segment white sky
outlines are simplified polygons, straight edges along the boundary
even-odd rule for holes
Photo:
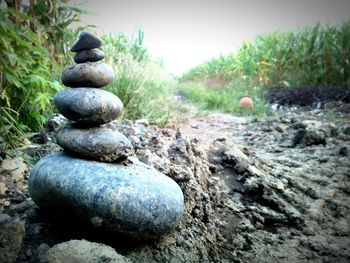
[[[173,74],[178,75],[208,59],[237,50],[243,42],[251,40],[258,34],[279,30],[293,29],[320,22],[324,24],[337,24],[345,20],[350,20],[350,0],[236,0],[146,0],[89,0],[82,7],[97,15],[82,15],[82,25],[92,24],[97,26],[102,32],[121,32],[130,36],[140,28],[145,32],[145,43],[153,57],[161,57],[167,70]]]

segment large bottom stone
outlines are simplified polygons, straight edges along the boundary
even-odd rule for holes
[[[56,215],[72,216],[75,220],[87,222],[91,222],[95,227],[101,227],[139,239],[156,238],[174,228],[181,218],[184,206],[183,194],[179,186],[170,178],[135,159],[131,163],[126,165],[105,163],[74,158],[64,153],[56,153],[48,156],[39,161],[32,169],[29,181],[29,192],[34,202],[41,208]]]

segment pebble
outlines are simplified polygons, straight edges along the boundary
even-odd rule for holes
[[[133,148],[131,143],[122,133],[105,127],[98,127],[84,128],[71,124],[73,125],[68,125],[61,129],[57,134],[57,142],[65,151],[81,157],[107,162],[114,162],[124,160],[133,153]]]
[[[110,122],[120,116],[123,108],[123,105],[121,101],[116,95],[104,90],[92,88],[77,88],[73,89],[67,89],[55,94],[54,98],[54,102],[59,112],[68,119],[81,123],[88,124],[94,126]]]
[[[128,165],[106,163],[74,158],[64,153],[56,153],[47,156],[41,160],[33,167],[29,181],[29,192],[33,200],[40,208],[57,216],[73,218],[80,222],[100,222],[93,227],[107,228],[111,233],[115,232],[122,233],[132,238],[139,239],[150,239],[157,238],[173,229],[181,218],[184,207],[184,198],[180,187],[170,178],[134,158]]]
[[[45,243],[41,243],[38,247],[37,250],[38,258],[41,259],[43,258],[46,253],[50,248],[50,246],[49,245]]]
[[[7,223],[11,218],[8,214],[2,213],[0,211],[0,225]]]
[[[88,50],[84,50],[79,52],[74,56],[74,60],[76,63],[95,62],[102,60],[105,56],[104,52],[100,50],[96,49],[92,49]]]
[[[61,79],[62,83],[66,86],[71,87],[93,87],[97,88],[105,86],[109,84],[113,80],[114,76],[114,72],[111,66],[100,62],[84,62],[86,63],[76,64],[65,69],[62,74]]]
[[[80,51],[92,49],[101,47],[102,45],[102,40],[93,34],[87,31],[83,31],[79,36],[78,40],[74,43],[70,50],[70,51],[75,52],[80,52]]]
[[[326,143],[326,138],[325,134],[322,130],[310,129],[306,131],[306,133],[303,140],[306,146],[314,145],[318,145],[321,144],[325,145]]]
[[[346,126],[345,128],[344,126],[343,133],[346,135],[350,135],[350,126]]]
[[[349,156],[349,149],[345,146],[343,146],[339,148],[338,153],[340,156]]]
[[[0,196],[5,196],[7,188],[5,184],[6,183],[0,182]]]
[[[135,124],[140,124],[146,126],[146,127],[149,126],[149,122],[148,119],[139,119],[135,121]]]

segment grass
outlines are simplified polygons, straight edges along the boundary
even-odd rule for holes
[[[159,62],[151,58],[142,47],[143,34],[138,33],[138,39],[130,41],[122,35],[113,36],[109,36],[104,39],[105,44],[103,49],[106,54],[106,59],[105,63],[109,64],[113,67],[116,74],[115,80],[105,88],[107,90],[118,96],[122,100],[124,107],[122,118],[131,119],[147,118],[152,123],[162,125],[169,121],[176,119],[176,106],[173,98],[175,90],[175,80],[165,70]]]
[[[192,83],[183,84],[179,87],[179,91],[185,95],[188,99],[196,104],[201,111],[219,111],[229,113],[234,113],[247,116],[263,116],[267,114],[269,107],[263,95],[263,91],[261,87],[251,86],[242,87],[238,90],[233,81],[220,88],[213,88],[200,82],[190,82]],[[254,107],[245,109],[239,106],[239,102],[242,97],[248,96],[252,98],[254,102]]]
[[[269,34],[257,36],[252,42],[244,43],[240,49],[236,52],[220,56],[191,69],[182,76],[182,80],[201,80],[217,76],[227,80],[239,79],[243,80],[247,78],[251,79],[253,85],[268,87],[278,87],[311,86],[340,86],[350,88],[350,20],[337,26],[322,26],[319,24],[299,30],[290,32],[274,32]]]
[[[291,32],[274,32],[269,34],[257,36],[252,42],[244,43],[238,51],[209,60],[193,68],[184,74],[179,81],[183,86],[179,89],[192,101],[198,104],[201,109],[222,111],[247,115],[254,115],[263,116],[269,112],[269,107],[263,95],[270,90],[287,87],[293,88],[303,86],[338,86],[350,88],[350,20],[337,26],[322,26],[318,23],[314,26]],[[238,102],[244,96],[252,97],[255,103],[254,109],[240,109]]]

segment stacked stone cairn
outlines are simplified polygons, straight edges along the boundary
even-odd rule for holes
[[[133,149],[129,140],[121,133],[105,124],[109,123],[121,115],[123,105],[119,98],[111,93],[101,89],[112,81],[114,76],[113,68],[99,61],[104,58],[104,53],[99,49],[102,45],[101,39],[86,31],[81,33],[77,41],[72,45],[71,52],[77,52],[74,58],[76,64],[64,70],[61,80],[63,84],[69,88],[54,95],[54,102],[59,112],[71,121],[57,132],[57,143],[63,148],[65,152],[51,154],[40,160],[32,169],[29,180],[29,192],[34,202],[42,209],[56,216],[69,217],[74,221],[91,224],[95,228],[102,228],[138,239],[158,238],[175,227],[181,218],[184,206],[183,194],[179,186],[170,178],[137,160],[133,155]]]

